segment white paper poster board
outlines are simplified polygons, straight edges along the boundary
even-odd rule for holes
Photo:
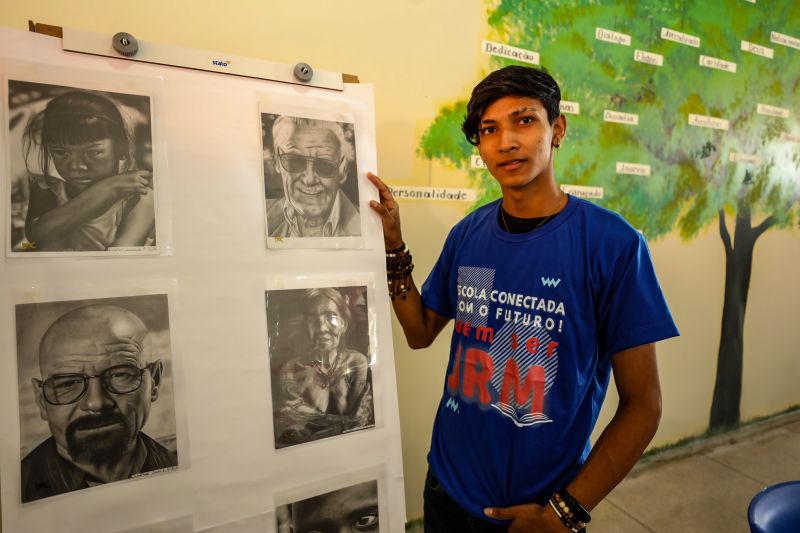
[[[369,201],[378,197],[364,175],[377,167],[372,87],[348,83],[341,92],[66,52],[58,39],[11,29],[0,29],[0,72],[3,76],[2,181],[3,258],[0,264],[0,400],[0,457],[3,531],[125,531],[178,521],[185,526],[189,515],[195,531],[258,517],[274,517],[277,502],[286,504],[286,493],[302,500],[358,483],[377,481],[381,531],[401,531],[405,520],[398,407],[380,220],[370,210]],[[20,406],[31,377],[17,371],[37,373],[32,361],[18,367],[15,304],[134,296],[168,294],[172,393],[174,397],[179,469],[98,486],[20,504]],[[19,212],[24,201],[9,202],[13,184],[20,182],[10,158],[21,157],[19,141],[11,142],[10,121],[30,120],[36,109],[19,118],[10,117],[8,79],[20,79],[58,88],[148,95],[152,106],[152,168],[158,235],[158,253],[55,254],[13,253],[12,225],[26,225]],[[370,363],[375,425],[276,451],[274,444],[265,290],[307,286],[346,287],[352,274],[367,275],[374,347]],[[275,248],[266,246],[264,166],[272,156],[264,153],[261,111],[284,102],[352,116],[357,181],[360,238],[324,248]],[[272,532],[276,521],[256,519]],[[309,157],[309,168],[320,163]]]

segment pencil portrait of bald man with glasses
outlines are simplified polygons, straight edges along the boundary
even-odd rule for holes
[[[176,467],[174,409],[171,394],[152,427],[159,433],[159,441],[144,432],[154,406],[161,397],[165,381],[164,367],[169,358],[168,324],[166,295],[17,305],[17,341],[20,377],[21,440],[32,441],[33,428],[27,426],[38,416],[46,423],[50,435],[23,456],[21,467],[22,503]],[[22,373],[27,371],[35,407],[21,397],[25,385]],[[30,351],[35,355],[36,363],[30,363]]]
[[[264,145],[267,225],[268,237],[349,237],[361,235],[355,155],[354,129],[352,124],[283,115],[262,114],[262,136]]]

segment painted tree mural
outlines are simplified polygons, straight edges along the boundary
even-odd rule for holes
[[[765,231],[794,228],[800,217],[800,49],[770,39],[785,40],[773,32],[798,38],[800,3],[789,0],[753,4],[742,0],[697,1],[677,0],[622,1],[501,0],[488,9],[489,40],[540,52],[540,65],[561,82],[563,100],[580,103],[580,114],[567,115],[569,124],[566,142],[557,156],[556,171],[560,183],[604,187],[604,198],[596,202],[622,214],[651,240],[675,231],[686,241],[711,224],[717,225],[726,256],[724,299],[716,379],[710,416],[710,428],[726,427],[740,421],[744,322],[755,243]],[[468,95],[441,110],[420,141],[419,154],[466,169],[474,185],[483,191],[477,206],[499,197],[496,182],[483,170],[469,168],[469,156],[476,152],[459,131]],[[650,176],[617,173],[616,162],[650,165]],[[605,121],[607,110],[639,115],[637,126]],[[630,46],[597,39],[598,27],[630,36]],[[663,28],[700,38],[698,47],[662,38]],[[634,60],[635,50],[662,55],[662,66]],[[492,70],[513,61],[492,56]],[[736,73],[721,68],[733,68],[716,60],[735,63]],[[716,68],[701,65],[701,56],[705,57]],[[703,125],[690,125],[691,115]],[[772,51],[751,47],[750,42]]]

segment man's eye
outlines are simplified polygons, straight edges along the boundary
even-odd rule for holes
[[[376,528],[378,524],[378,517],[377,513],[370,513],[372,514],[365,515],[361,517],[355,522],[353,524],[353,529],[360,532],[363,531],[368,531],[372,530]]]
[[[69,152],[61,150],[51,150],[51,153],[53,157],[61,159],[66,158],[69,154]]]
[[[534,122],[534,118],[529,116],[525,116],[527,117],[522,117],[519,122],[522,124],[529,124]]]
[[[492,133],[496,130],[495,129],[494,127],[487,127],[479,129],[479,133],[482,135],[484,135]]]
[[[63,378],[56,380],[54,380],[53,385],[54,388],[60,390],[65,389],[69,389],[76,386],[82,382],[82,378],[75,378]]]
[[[133,370],[125,369],[119,369],[121,370],[116,370],[112,372],[107,373],[106,376],[110,379],[129,379],[136,376],[137,373]]]
[[[90,157],[95,158],[99,157],[103,155],[103,151],[99,150],[93,150],[88,153],[88,154]]]

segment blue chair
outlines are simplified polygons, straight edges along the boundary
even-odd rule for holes
[[[751,533],[800,533],[800,480],[780,483],[767,487],[754,496],[749,506],[748,517]]]

